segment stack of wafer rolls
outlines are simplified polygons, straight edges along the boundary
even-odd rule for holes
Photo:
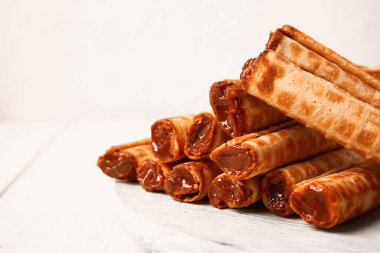
[[[271,33],[264,51],[257,57],[253,57],[245,62],[239,79],[226,79],[212,84],[209,94],[210,104],[213,111],[159,119],[151,125],[151,138],[121,145],[113,146],[98,158],[97,165],[107,175],[113,178],[126,181],[137,180],[143,189],[150,192],[163,191],[176,201],[193,202],[208,198],[211,205],[217,208],[241,208],[250,206],[261,199],[269,211],[276,215],[287,216],[296,213],[307,222],[322,228],[331,228],[378,206],[380,202],[380,70],[356,65],[288,24]]]
[[[273,125],[289,120],[289,118],[275,109],[258,99],[246,93],[243,89],[241,80],[237,79],[228,79],[214,83],[211,87],[209,95],[211,107],[212,107],[221,128],[224,131],[231,137],[237,137],[245,134],[264,129]]]
[[[308,160],[281,168],[276,169],[271,171],[265,175],[262,181],[262,199],[264,204],[272,213],[283,216],[290,216],[293,212],[290,206],[289,200],[291,195],[297,184],[304,181],[318,176],[324,173],[347,169],[351,167],[365,163],[366,159],[362,156],[352,151],[344,149],[338,149],[338,150],[327,153]]]
[[[232,208],[239,208],[246,207],[258,201],[261,197],[261,175],[281,165],[285,164],[321,153],[327,152],[338,147],[335,143],[324,138],[315,132],[302,126],[294,121],[289,121],[261,131],[235,138],[222,145],[211,153],[211,159],[222,169],[224,173],[215,178],[211,184],[209,191],[209,198],[210,202],[214,207],[221,208],[227,207]]]
[[[106,151],[103,155],[98,158],[97,163],[98,167],[103,171],[103,173],[110,177],[121,180],[136,180],[136,169],[140,160],[146,156],[153,154],[150,144],[151,142],[151,138],[137,141],[131,143],[113,146]]]

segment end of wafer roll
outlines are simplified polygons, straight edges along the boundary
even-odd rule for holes
[[[210,153],[216,148],[231,138],[225,133],[222,130],[219,126],[214,114],[209,112],[203,112],[194,116],[193,121],[187,131],[184,151],[187,157],[194,160],[198,160],[202,159],[209,158]]]
[[[240,136],[247,132],[247,125],[245,121],[245,114],[244,105],[243,101],[247,95],[242,89],[241,85],[241,81],[237,79],[226,79],[222,81],[216,82],[211,86],[209,94],[210,104],[216,116],[220,126],[222,130],[230,136],[235,137]]]
[[[101,169],[103,173],[110,177],[121,180],[136,180],[136,169],[139,161],[144,157],[149,155],[153,155],[152,150],[150,144],[150,139],[146,139],[139,141],[130,143],[111,147],[103,155],[98,158],[97,162],[97,166]]]
[[[335,226],[359,215],[364,213],[369,210],[376,207],[380,204],[380,165],[368,161],[368,163],[332,174],[307,181],[298,186],[291,195],[290,200],[291,208],[307,222],[321,228],[330,228]]]
[[[185,202],[193,202],[198,201],[206,197],[208,192],[209,187],[213,179],[218,175],[222,173],[216,164],[209,160],[202,160],[200,161],[183,163],[175,166],[171,172],[167,176],[165,180],[164,185],[165,192],[169,195],[175,200]]]
[[[150,191],[164,191],[164,181],[166,177],[173,167],[182,161],[178,161],[173,163],[164,163],[154,156],[148,156],[143,158],[142,158],[138,164],[136,171],[137,175],[137,179],[139,183],[145,190]]]
[[[217,208],[223,208],[227,207],[232,208],[241,208],[249,206],[254,203],[258,201],[261,197],[261,188],[260,184],[261,180],[261,177],[256,177],[246,180],[235,181],[230,178],[224,173],[215,178],[210,185],[208,195],[210,204]]]
[[[187,115],[183,116],[180,116],[162,119],[158,120],[152,124],[151,128],[152,148],[155,156],[165,163],[174,162],[184,158],[185,157],[184,148],[186,138],[186,134],[187,130],[192,123],[193,115]]]
[[[235,138],[255,131],[261,130],[273,125],[289,120],[289,118],[264,102],[246,93],[243,89],[241,80],[235,80],[227,79],[213,84],[210,89],[210,103],[216,116],[220,126],[228,135]]]

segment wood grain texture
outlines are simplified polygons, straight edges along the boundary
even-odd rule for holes
[[[120,201],[117,206],[117,216],[126,230],[131,234],[150,251],[155,252],[297,252],[305,251],[310,252],[378,252],[380,248],[380,243],[378,239],[380,235],[380,208],[374,210],[351,221],[328,231],[319,229],[307,224],[297,217],[285,218],[272,215],[260,204],[256,204],[249,208],[220,210],[209,205],[207,201],[197,204],[180,203],[172,200],[169,196],[161,193],[148,193],[136,184],[127,184],[120,182],[115,182],[115,188]]]
[[[142,138],[149,133],[149,120],[139,121],[129,119],[121,120],[82,120],[65,120],[63,126],[61,120],[53,121],[18,121],[0,122],[1,136],[2,157],[3,166],[0,170],[0,177],[7,177],[12,170],[19,172],[24,171],[0,197],[0,252],[12,253],[29,252],[49,253],[54,252],[58,253],[77,252],[107,253],[124,252],[143,253],[145,249],[140,249],[138,244],[128,236],[125,232],[121,233],[117,229],[117,220],[114,213],[114,203],[116,199],[113,187],[113,180],[105,176],[96,166],[96,158],[105,148],[119,141],[131,141],[135,138]]]

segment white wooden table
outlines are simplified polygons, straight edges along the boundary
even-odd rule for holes
[[[132,122],[125,120],[62,120],[0,120],[0,158],[1,163],[0,174],[0,252],[143,252],[147,252],[119,225],[115,213],[115,199],[114,180],[108,178],[102,174],[95,164],[98,155],[105,151],[108,146],[135,138],[143,137],[149,133],[149,123],[145,121]]]

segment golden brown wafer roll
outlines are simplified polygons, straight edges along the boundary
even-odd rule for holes
[[[108,176],[116,179],[125,180],[136,180],[136,168],[140,160],[144,157],[153,154],[150,144],[151,142],[151,138],[130,143],[114,146],[113,146],[106,151],[104,155],[100,156],[97,161],[97,166]]]
[[[362,67],[363,70],[378,80],[380,80],[380,66],[374,68]]]
[[[163,162],[166,163],[177,161],[185,157],[184,148],[187,130],[192,123],[193,115],[188,115],[184,116],[180,116],[162,119],[157,121],[151,126],[152,148],[155,155],[158,158]]]
[[[193,121],[189,128],[187,132],[184,151],[187,157],[191,159],[196,160],[208,158],[209,160],[209,156],[210,152],[231,138],[225,133],[222,130],[219,126],[216,118],[213,113],[206,112],[202,112],[194,116]]]
[[[246,88],[249,93],[258,97],[291,117],[323,134],[327,138],[332,139],[346,148],[355,151],[369,159],[374,159],[380,162],[380,111],[366,103],[357,99],[329,82],[304,71],[280,55],[272,51],[265,51],[253,64],[248,67],[249,71],[246,71],[244,77]]]
[[[202,199],[206,197],[208,192],[208,189],[213,179],[218,175],[222,173],[216,164],[209,160],[201,160],[203,161],[189,162],[183,163],[175,166],[171,172],[167,176],[165,180],[164,185],[165,192],[169,195],[175,200],[185,202],[194,202]]]
[[[338,54],[334,51],[328,48],[309,36],[293,27],[288,25],[284,25],[283,27],[278,30],[285,35],[301,44],[312,51],[325,58],[329,61],[335,64],[340,68],[346,72],[360,79],[365,83],[375,89],[380,91],[380,82],[369,74],[364,71],[359,67],[343,57]]]
[[[326,139],[321,135],[311,129],[299,124],[288,128],[242,141],[233,139],[225,144],[214,150],[211,154],[211,159],[230,177],[234,180],[239,180],[248,179],[265,173],[277,167],[307,158],[333,150],[337,148],[337,144],[330,140]]]
[[[182,161],[182,160],[172,163],[164,163],[154,156],[148,156],[141,159],[136,170],[137,175],[137,179],[139,183],[145,190],[150,191],[164,191],[164,181],[166,177],[173,167]]]
[[[241,208],[246,207],[258,201],[261,197],[261,176],[254,177],[246,180],[232,181],[227,175],[223,173],[215,178],[210,185],[208,195],[210,202],[214,207],[221,208],[229,207],[230,208]]]
[[[267,48],[281,55],[302,69],[309,72],[330,82],[342,89],[348,92],[353,96],[379,109],[380,107],[380,91],[377,90],[368,85],[360,79],[346,72],[333,63],[314,52],[301,45],[301,44],[293,40],[281,33],[281,29],[277,29],[275,32],[271,33],[267,46]]]
[[[303,162],[290,165],[285,167],[272,170],[265,175],[262,181],[262,199],[265,206],[274,214],[282,216],[289,216],[294,212],[290,207],[289,199],[296,185],[301,182],[318,176],[327,172],[335,172],[339,169],[345,169],[362,164],[366,161],[366,159],[353,151],[345,149],[339,149]]]
[[[290,119],[283,114],[269,106],[260,100],[246,93],[242,88],[241,80],[233,79],[226,79],[226,80],[214,83],[210,89],[210,103],[222,130],[232,137],[236,137],[259,130],[288,120]]]
[[[374,208],[380,204],[380,165],[372,163],[368,163],[336,173],[310,180],[304,183],[300,183],[293,192],[290,198],[290,202],[291,208],[307,222],[322,228],[330,228],[366,212],[367,211]]]

